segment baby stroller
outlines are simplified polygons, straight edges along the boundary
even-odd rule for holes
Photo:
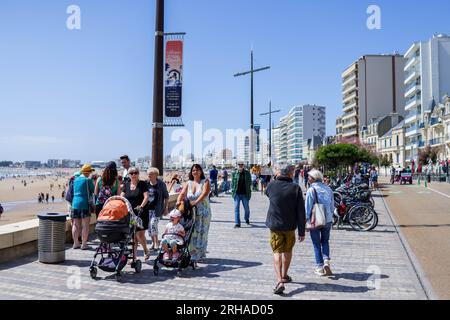
[[[142,262],[139,260],[135,260],[134,247],[134,238],[137,227],[142,227],[142,220],[134,214],[132,207],[127,199],[119,196],[113,196],[106,201],[103,208],[98,217],[95,231],[100,241],[100,245],[96,250],[95,254],[90,266],[90,275],[92,279],[96,279],[97,275],[97,267],[106,272],[115,273],[115,278],[119,283],[122,279],[123,274],[122,271],[126,265],[128,260],[132,260],[131,267],[134,268],[136,273],[140,273],[142,269]],[[98,256],[100,256],[99,262],[96,261]]]
[[[183,227],[185,231],[184,244],[177,247],[177,250],[180,254],[177,260],[163,260],[164,251],[161,246],[158,252],[157,256],[154,261],[154,265],[153,269],[155,277],[159,274],[159,270],[161,266],[169,268],[178,269],[177,274],[178,277],[181,277],[183,268],[184,269],[190,266],[195,270],[195,264],[191,260],[191,256],[188,248],[191,240],[192,233],[194,228],[195,220],[196,207],[191,207],[187,200],[177,209],[183,214],[180,222]]]

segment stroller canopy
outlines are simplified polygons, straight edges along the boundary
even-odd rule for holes
[[[100,221],[119,221],[127,217],[128,215],[133,213],[131,205],[127,199],[122,197],[117,196],[113,196],[106,201],[103,208],[100,213],[97,220]]]

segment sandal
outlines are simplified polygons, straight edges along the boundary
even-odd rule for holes
[[[280,295],[284,293],[285,287],[283,282],[279,282],[274,289],[274,294]]]
[[[288,275],[282,279],[282,282],[285,283],[291,283],[293,281],[291,277]]]
[[[150,259],[151,253],[149,252],[144,255],[144,260],[147,261]]]

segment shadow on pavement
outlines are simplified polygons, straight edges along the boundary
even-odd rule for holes
[[[369,291],[376,290],[370,288],[367,286],[359,286],[355,287],[342,285],[332,284],[305,283],[295,283],[303,286],[283,295],[285,297],[292,297],[296,295],[301,294],[308,291],[333,292],[359,293],[364,293]]]
[[[342,279],[357,281],[366,281],[370,279],[371,277],[374,278],[376,277],[380,279],[386,279],[390,277],[386,275],[375,275],[371,273],[343,273],[339,274],[332,274],[334,275],[328,278],[335,281]]]
[[[433,228],[446,227],[450,227],[450,224],[431,225],[427,225],[424,224],[420,225],[397,225],[397,227],[404,228],[421,228],[428,227]]]

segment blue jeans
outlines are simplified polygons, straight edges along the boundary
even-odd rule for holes
[[[323,228],[315,230],[311,230],[310,233],[311,239],[313,243],[316,263],[318,267],[323,267],[324,263],[324,259],[326,260],[330,260],[330,250],[329,246],[330,232],[332,227],[332,223],[329,223]]]
[[[235,223],[240,225],[240,202],[242,201],[245,213],[245,220],[249,222],[250,217],[249,200],[246,195],[242,194],[243,195],[236,194],[234,198],[235,214]]]
[[[224,180],[226,181],[223,181],[223,190],[226,194],[229,190],[229,184],[228,180]]]
[[[210,183],[211,181],[211,187],[214,187],[213,191],[214,195],[218,196],[218,181],[216,180],[212,180],[211,178]]]

